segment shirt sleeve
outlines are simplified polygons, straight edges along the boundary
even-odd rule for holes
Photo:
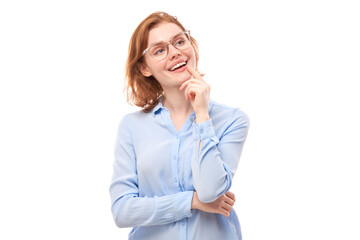
[[[194,125],[193,134],[194,144],[191,165],[192,163],[192,169],[194,186],[197,192],[200,201],[206,203],[212,202],[225,193],[230,189],[232,182],[232,178],[236,171],[247,134],[249,126],[249,120],[246,114],[237,108],[227,125],[224,129],[226,129],[219,139],[215,134],[213,124],[211,119]]]
[[[111,210],[117,227],[125,227],[146,226],[167,224],[173,222],[178,221],[186,217],[192,216],[191,209],[191,203],[193,195],[193,191],[189,191],[181,192],[164,196],[144,197],[139,197],[136,164],[136,157],[132,142],[131,133],[125,116],[122,120],[119,126],[118,131],[115,149],[115,161],[113,167],[113,176],[109,190],[112,204]]]

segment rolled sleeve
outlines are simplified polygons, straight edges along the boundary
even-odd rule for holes
[[[193,132],[193,138],[195,141],[199,140],[203,140],[210,139],[216,142],[217,144],[219,141],[220,140],[216,137],[213,125],[211,119],[208,120],[201,123],[197,123],[194,125]]]

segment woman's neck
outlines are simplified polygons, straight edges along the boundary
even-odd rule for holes
[[[171,113],[180,116],[188,116],[193,110],[192,106],[190,101],[186,100],[185,96],[184,91],[179,91],[178,89],[172,90],[174,91],[169,90],[165,91],[165,95],[163,101],[163,106],[167,108],[170,112]]]

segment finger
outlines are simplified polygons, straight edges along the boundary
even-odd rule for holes
[[[201,92],[202,87],[203,88],[199,83],[198,85],[195,81],[195,83],[191,83],[187,84],[187,87],[185,91],[189,91],[190,89],[194,92]]]
[[[231,193],[232,194],[225,194],[226,199],[229,199],[234,202],[236,201],[235,194]]]
[[[226,203],[225,202],[222,206],[222,208],[229,212],[231,211],[232,207],[232,206]]]
[[[191,78],[183,83],[182,84],[180,88],[179,89],[179,90],[183,90],[184,88],[190,84],[193,84],[197,82],[193,79],[195,78]]]
[[[193,69],[191,68],[193,67],[187,66],[187,69],[189,73],[193,76],[195,77],[193,78],[201,79],[201,77],[199,73],[198,73]]]
[[[236,201],[235,194],[229,191],[225,193],[226,196],[230,198],[234,201]]]
[[[194,99],[196,95],[196,93],[194,92],[192,87],[187,87],[187,89],[185,91],[185,95],[187,100],[192,99]]]
[[[223,209],[222,209],[218,212],[221,214],[225,216],[225,217],[229,217],[230,213],[227,211]]]
[[[190,80],[188,80],[184,82],[179,89],[181,91],[190,83],[188,81]]]
[[[230,198],[225,195],[225,202],[232,206],[234,205],[235,201],[234,200]]]
[[[181,90],[184,89],[185,86],[191,82],[188,81],[194,80],[193,76],[191,76],[188,80],[184,81],[179,89]]]
[[[197,87],[199,86],[194,85],[190,85],[186,88],[185,92],[185,96],[189,97],[187,98],[192,98],[196,96],[199,93],[201,88]]]
[[[188,86],[185,90],[185,92],[184,92],[186,100],[189,100],[191,96],[190,95],[190,87]]]
[[[187,100],[191,99],[190,98],[190,94],[192,93],[191,88],[193,87],[189,86],[188,86],[185,91],[185,95]]]

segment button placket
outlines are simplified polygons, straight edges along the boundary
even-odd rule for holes
[[[174,169],[173,173],[174,175],[173,181],[175,185],[179,186],[179,168],[178,155],[180,143],[180,138],[178,134],[176,134],[176,139],[174,145],[172,154],[172,158]]]

